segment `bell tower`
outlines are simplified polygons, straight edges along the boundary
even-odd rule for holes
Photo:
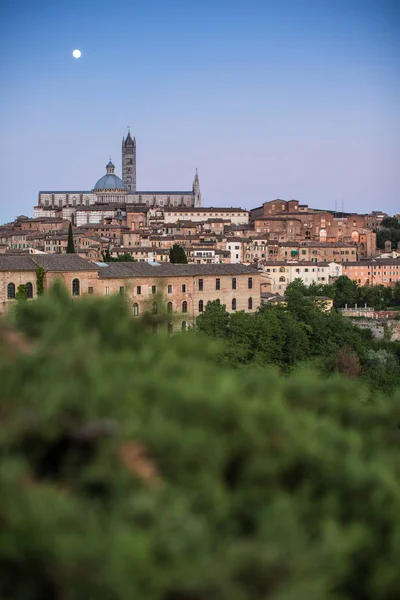
[[[129,191],[136,192],[136,142],[135,138],[132,139],[130,132],[128,127],[128,133],[127,137],[122,139],[122,176],[123,182]]]

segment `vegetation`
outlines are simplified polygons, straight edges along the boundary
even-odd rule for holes
[[[69,223],[68,236],[68,240],[67,244],[66,253],[75,253],[75,250],[73,237],[72,226],[71,222]]]
[[[19,300],[25,301],[27,298],[27,292],[26,285],[24,284],[22,284],[18,286],[17,292],[15,296],[16,299]]]
[[[36,271],[36,285],[37,295],[39,296],[43,295],[44,291],[44,276],[45,272],[43,268],[39,266],[37,266]]]
[[[385,248],[385,242],[389,240],[391,241],[392,249],[396,249],[398,244],[400,241],[400,224],[398,220],[392,217],[388,217],[383,220],[380,227],[377,232],[377,247],[383,249]]]
[[[378,310],[383,310],[389,307],[393,307],[400,306],[400,284],[398,281],[393,287],[389,287],[382,285],[367,285],[361,286],[355,281],[344,275],[339,277],[332,285],[324,284],[312,284],[308,287],[304,285],[300,279],[295,280],[291,285],[295,285],[306,296],[327,296],[333,299],[335,308],[343,308],[346,304],[350,307],[367,305]]]
[[[102,252],[102,255],[103,261],[107,263],[112,262],[137,262],[137,260],[129,253],[117,253],[117,257],[111,255],[109,247],[107,247],[105,251]]]
[[[12,314],[0,323],[1,430],[0,497],[0,597],[4,600],[86,599],[111,600],[311,600],[396,600],[400,587],[400,515],[399,394],[382,396],[354,378],[317,376],[305,370],[285,376],[264,364],[274,364],[274,352],[293,362],[314,344],[336,348],[346,339],[353,350],[366,339],[339,315],[322,313],[306,298],[300,307],[298,289],[289,294],[288,309],[267,309],[254,314],[236,313],[227,320],[223,307],[213,304],[206,313],[220,311],[218,330],[225,341],[214,341],[200,332],[151,336],[152,318],[132,319],[125,297],[71,299],[58,284],[36,301],[16,303]],[[253,357],[247,368],[235,369],[220,360],[224,345],[234,337],[246,347],[235,351]],[[389,360],[386,348],[376,349],[366,359],[378,369]]]
[[[396,342],[374,340],[370,331],[359,328],[335,311],[324,312],[312,298],[305,295],[308,290],[299,279],[287,287],[285,306],[265,306],[255,313],[238,312],[229,314],[224,305],[220,305],[216,302],[209,302],[204,312],[197,319],[197,326],[200,331],[211,337],[223,340],[224,344],[219,355],[220,362],[234,367],[275,365],[283,372],[289,372],[305,363],[311,363],[324,376],[336,371],[352,377],[362,377],[373,389],[393,390],[400,382],[400,343]]]
[[[170,248],[169,253],[169,259],[170,263],[172,263],[187,264],[188,262],[186,253],[183,247],[176,243]]]

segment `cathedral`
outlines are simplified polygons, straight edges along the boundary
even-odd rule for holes
[[[122,141],[122,179],[115,174],[115,167],[110,160],[106,167],[106,174],[99,179],[91,190],[81,191],[39,191],[38,204],[34,209],[35,217],[44,216],[52,216],[61,209],[66,218],[71,218],[75,208],[88,207],[101,204],[105,205],[114,204],[144,205],[150,208],[161,207],[202,207],[199,179],[197,169],[191,190],[183,191],[137,191],[136,186],[136,139],[129,133]]]

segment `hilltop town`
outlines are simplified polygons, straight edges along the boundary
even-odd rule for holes
[[[378,210],[365,215],[323,210],[292,200],[274,199],[248,210],[238,207],[203,207],[199,176],[196,170],[191,190],[182,191],[138,191],[136,183],[136,140],[129,134],[122,140],[122,179],[117,176],[111,158],[106,167],[106,172],[89,191],[40,191],[32,216],[19,216],[12,222],[0,226],[0,244],[1,310],[14,300],[19,286],[24,284],[28,298],[37,295],[37,269],[43,270],[43,286],[49,285],[53,277],[61,275],[72,295],[126,293],[131,295],[133,314],[139,315],[154,295],[162,290],[170,312],[183,314],[182,327],[188,327],[203,310],[208,300],[217,300],[231,310],[255,311],[263,301],[284,296],[287,285],[300,278],[305,285],[330,283],[343,274],[360,284],[394,286],[400,279],[400,244],[389,241],[377,245],[377,232],[384,230],[389,215]],[[188,265],[170,265],[170,249],[177,244],[185,250]],[[74,254],[66,253],[70,223],[72,227]],[[399,222],[400,215],[394,215],[393,220]]]

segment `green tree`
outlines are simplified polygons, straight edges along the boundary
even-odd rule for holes
[[[335,307],[343,308],[346,304],[350,306],[354,306],[359,300],[360,295],[359,288],[358,284],[354,281],[350,279],[345,275],[343,275],[338,277],[333,286],[333,293],[334,303]]]
[[[208,301],[205,311],[198,316],[196,322],[198,330],[214,338],[222,338],[226,336],[228,331],[229,314],[226,310],[226,306],[216,301]]]
[[[68,234],[68,239],[66,253],[75,253],[74,241],[73,237],[72,224],[70,221],[69,225]]]
[[[37,295],[39,296],[43,295],[44,291],[44,276],[45,272],[43,268],[37,265],[36,270],[36,283]]]
[[[169,253],[169,261],[172,263],[187,264],[187,261],[188,262],[186,253],[183,247],[177,243],[176,243],[170,248]]]
[[[2,426],[0,476],[0,598],[30,600],[53,598],[74,598],[164,600],[296,600],[314,598],[321,600],[395,600],[400,588],[399,554],[400,550],[400,458],[398,450],[398,400],[372,394],[361,382],[338,376],[323,379],[313,371],[282,378],[275,370],[256,368],[233,369],[217,363],[214,345],[189,332],[186,336],[149,335],[149,322],[131,318],[129,305],[118,295],[105,299],[90,297],[73,301],[59,285],[34,302],[15,303],[15,312],[0,327],[0,394]]]
[[[15,296],[16,299],[19,300],[25,301],[27,299],[26,286],[27,285],[22,284],[18,286],[17,292]]]

